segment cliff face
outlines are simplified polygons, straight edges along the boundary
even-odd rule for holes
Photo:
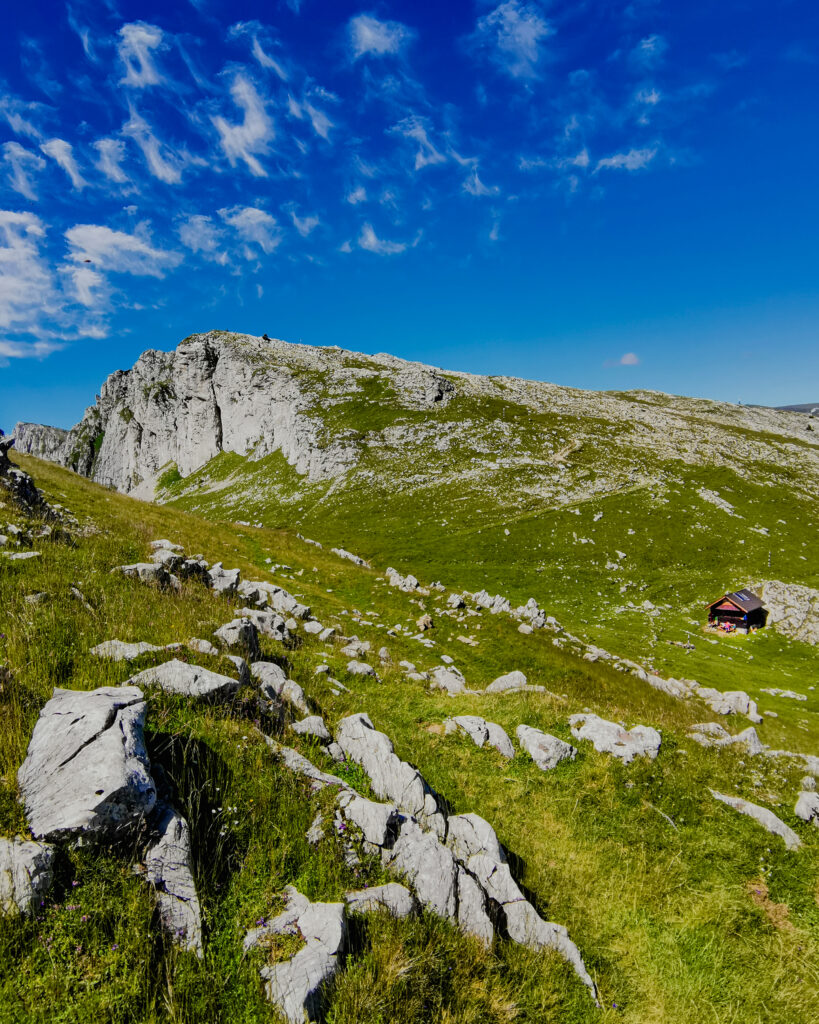
[[[297,472],[311,482],[339,476],[355,463],[358,450],[349,437],[329,435],[319,414],[322,392],[326,398],[356,390],[357,365],[333,349],[321,349],[220,332],[190,336],[171,353],[149,350],[143,353],[131,370],[114,372],[102,385],[96,404],[88,408],[82,420],[68,432],[32,424],[18,424],[13,433],[18,449],[62,464],[100,483],[143,498],[153,498],[158,477],[173,465],[184,478],[223,451],[258,459],[279,450]],[[375,365],[397,365],[394,380],[399,404],[417,408],[445,402],[454,386],[429,368],[377,356]],[[328,385],[324,392],[315,385],[323,381]]]
[[[60,454],[65,444],[69,432],[63,429],[40,424],[21,422],[16,425],[13,433],[15,450],[51,461],[60,461]]]

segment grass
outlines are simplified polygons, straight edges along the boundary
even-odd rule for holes
[[[505,616],[447,617],[441,597],[418,598],[390,589],[378,575],[303,543],[288,529],[256,529],[197,517],[175,507],[137,503],[44,462],[19,458],[50,497],[96,528],[74,545],[44,543],[40,560],[0,565],[0,661],[11,673],[0,689],[0,835],[25,831],[14,780],[34,723],[55,685],[83,689],[116,684],[157,659],[149,656],[129,666],[99,662],[87,650],[105,638],[167,642],[210,635],[238,606],[190,582],[177,596],[109,573],[113,565],[145,559],[150,539],[165,536],[253,578],[273,579],[311,606],[321,621],[391,651],[392,667],[379,667],[380,681],[347,676],[339,642],[323,645],[312,636],[286,650],[266,640],[266,654],[281,660],[331,728],[344,715],[364,710],[457,812],[474,810],[490,821],[511,853],[515,873],[545,917],[568,926],[601,990],[600,1011],[563,961],[498,940],[489,952],[430,915],[399,923],[380,915],[354,924],[348,961],[329,994],[327,1020],[335,1024],[359,1022],[631,1022],[695,1020],[757,1024],[807,1024],[819,1018],[819,832],[793,818],[792,808],[803,770],[795,764],[700,748],[685,737],[690,724],[715,717],[700,704],[676,701],[601,663],[590,664],[552,646],[550,632],[523,637]],[[350,870],[332,838],[310,848],[304,836],[322,802],[270,757],[252,691],[243,688],[230,706],[208,708],[151,693],[147,729],[151,759],[162,766],[194,836],[195,872],[204,912],[206,955],[202,963],[167,946],[158,929],[150,892],[131,870],[134,851],[81,848],[61,854],[56,887],[33,920],[0,920],[0,1024],[28,1022],[255,1022],[275,1020],[257,975],[265,956],[287,955],[286,948],[241,957],[244,930],[279,910],[283,885],[294,884],[312,899],[337,900],[346,889],[386,878],[372,861]],[[583,595],[600,587],[600,571],[566,549],[572,532],[617,546],[628,522],[650,516],[655,545],[636,533],[627,557],[645,566],[648,595],[659,605],[668,581],[667,557],[676,548],[682,566],[691,540],[660,531],[669,507],[638,491],[619,506],[602,499],[574,514],[550,512],[516,521],[523,537],[513,558],[500,525],[476,522],[436,551],[434,540],[395,529],[396,564],[461,586],[485,582],[524,598],[532,581],[577,575]],[[510,761],[439,729],[447,715],[472,712],[498,722],[512,735],[521,721],[570,740],[567,715],[586,708],[618,722],[653,724],[663,732],[659,759],[623,765],[582,743],[577,759],[543,774],[520,752]],[[581,615],[621,653],[648,649],[659,666],[678,658],[716,686],[762,659],[798,673],[808,663],[802,647],[766,633],[711,645],[698,638],[690,656],[662,642],[678,635],[673,621],[624,612],[608,625],[590,608]],[[478,688],[502,672],[517,667],[553,693],[449,698],[408,680],[396,666],[403,657],[427,669],[446,651]],[[709,787],[764,803],[800,833],[805,845],[797,853],[708,796]],[[815,750],[814,696],[758,727],[764,743]],[[377,625],[412,624],[425,609],[434,619],[432,652]],[[371,505],[332,542],[356,550],[355,539],[375,543]],[[291,734],[285,740],[367,792],[357,765],[334,766]],[[680,583],[691,609],[725,567],[717,564],[705,582],[692,575]],[[694,473],[664,495],[685,504],[708,477]],[[548,538],[549,547],[537,563],[561,558],[546,578],[521,553]],[[335,695],[317,664],[325,662],[350,691]],[[775,677],[771,667],[742,677],[746,689]],[[51,596],[39,605],[26,604],[24,596],[42,590]],[[474,649],[454,639],[465,630],[480,640]],[[86,595],[91,611],[69,593],[72,582]],[[224,661],[197,657],[198,662],[225,672]],[[570,602],[555,588],[548,611],[559,602]]]

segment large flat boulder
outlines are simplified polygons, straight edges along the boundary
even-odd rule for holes
[[[575,760],[577,749],[570,744],[554,736],[532,727],[522,724],[517,727],[516,734],[522,748],[530,755],[537,766],[544,771],[551,770],[564,760]]]
[[[796,851],[801,845],[801,840],[797,834],[770,810],[739,797],[723,794],[710,789],[711,796],[742,814],[753,818],[769,832],[782,838],[787,849]]]
[[[18,772],[18,782],[30,827],[35,837],[57,840],[84,833],[101,840],[115,838],[151,811],[156,803],[156,790],[150,771],[143,733],[146,705],[142,691],[134,684],[120,687],[105,687],[90,691],[56,689],[42,711],[33,731],[26,758]]]
[[[174,659],[157,666],[149,668],[135,675],[129,682],[133,686],[156,686],[168,693],[194,698],[215,701],[228,700],[235,694],[240,685],[239,680],[213,672],[205,668]]]

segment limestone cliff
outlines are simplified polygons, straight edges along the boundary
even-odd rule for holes
[[[322,420],[316,415],[317,396],[315,386],[308,390],[302,385],[332,373],[335,386],[327,392],[355,391],[357,366],[339,357],[340,350],[316,348],[221,332],[189,336],[171,354],[150,349],[141,355],[131,370],[115,372],[106,379],[95,404],[87,409],[82,420],[68,432],[31,424],[17,424],[14,434],[18,449],[62,464],[105,485],[139,497],[153,498],[158,476],[173,465],[184,478],[222,451],[257,459],[279,450],[299,474],[313,481],[339,476],[356,461],[356,446],[347,436],[328,436]],[[385,364],[399,364],[394,378],[400,404],[416,408],[445,401],[454,386],[430,368],[385,357],[373,357]]]

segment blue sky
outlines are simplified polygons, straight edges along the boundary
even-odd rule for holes
[[[217,328],[399,355],[457,369],[528,376],[588,388],[647,388],[764,404],[819,400],[818,196],[819,8],[812,2],[617,0],[470,0],[358,3],[341,0],[166,0],[156,3],[121,0],[4,4],[0,25],[0,426],[27,418],[67,426],[78,420],[107,373],[130,366],[144,348],[173,348],[186,334]]]

